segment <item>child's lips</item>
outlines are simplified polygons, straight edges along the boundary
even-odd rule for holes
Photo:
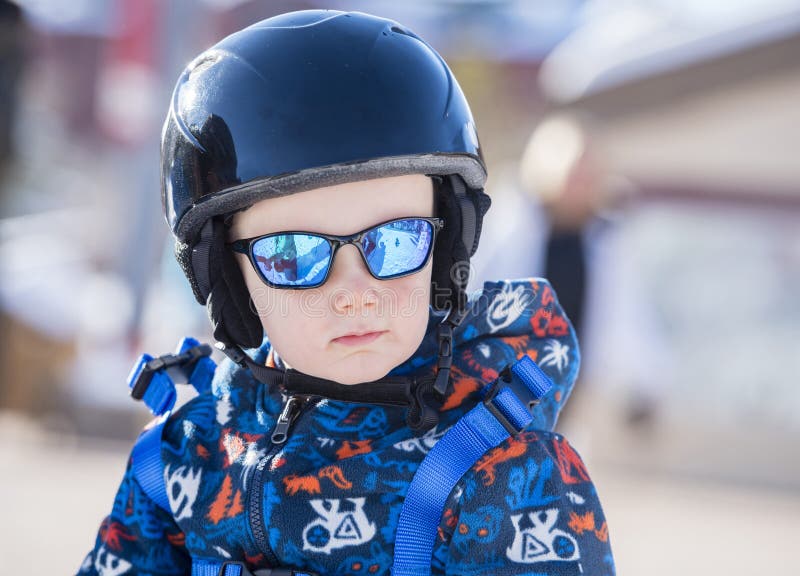
[[[348,346],[366,345],[372,342],[387,332],[385,329],[381,331],[374,331],[356,334],[350,334],[335,338],[332,342]]]

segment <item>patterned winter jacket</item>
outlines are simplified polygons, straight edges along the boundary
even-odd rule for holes
[[[300,568],[324,575],[389,575],[398,518],[408,486],[421,460],[445,432],[479,400],[478,388],[496,378],[502,368],[527,354],[552,378],[555,385],[536,408],[532,425],[485,454],[461,479],[449,495],[438,529],[432,560],[432,574],[612,575],[614,568],[607,527],[595,488],[581,459],[564,437],[551,431],[578,373],[579,357],[575,335],[547,281],[526,279],[485,284],[470,300],[469,314],[454,334],[453,382],[436,427],[415,433],[406,425],[406,408],[321,400],[306,406],[294,422],[287,442],[274,446],[270,437],[283,404],[280,392],[257,382],[248,371],[226,360],[216,371],[211,392],[197,396],[171,415],[164,431],[161,451],[171,513],[159,508],[142,490],[128,465],[111,513],[102,523],[95,543],[78,574],[103,576],[131,574],[190,575],[192,558],[243,561],[253,570],[273,565]],[[434,330],[429,330],[418,351],[392,374],[433,374],[438,349]],[[266,343],[255,358],[269,365],[274,356]]]

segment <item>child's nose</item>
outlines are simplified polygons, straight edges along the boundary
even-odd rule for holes
[[[378,301],[376,279],[371,276],[361,255],[357,248],[352,245],[346,245],[338,250],[327,283],[332,288],[331,301],[333,309],[338,313],[343,313],[361,308],[374,307]]]

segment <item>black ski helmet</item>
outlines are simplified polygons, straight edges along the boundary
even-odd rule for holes
[[[491,202],[483,190],[486,172],[472,116],[464,95],[445,62],[427,43],[394,21],[356,12],[309,10],[284,14],[261,21],[224,39],[192,60],[177,82],[162,133],[161,188],[165,216],[176,239],[176,255],[199,303],[206,304],[218,341],[250,348],[260,345],[264,333],[233,255],[226,249],[223,217],[261,200],[341,183],[406,174],[429,174],[437,184],[437,213],[446,220],[434,251],[432,305],[438,310],[463,308],[469,260],[477,247],[482,219]]]

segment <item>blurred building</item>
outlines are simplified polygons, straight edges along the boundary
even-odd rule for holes
[[[800,482],[800,463],[776,455],[796,453],[800,444],[800,395],[796,394],[795,375],[800,373],[800,307],[796,295],[800,289],[800,169],[797,159],[800,135],[800,11],[790,3],[775,3],[761,12],[751,9],[667,13],[648,7],[630,6],[594,20],[557,47],[542,66],[542,87],[553,106],[589,113],[596,121],[594,136],[606,153],[612,171],[625,176],[634,191],[612,236],[596,256],[591,333],[587,335],[584,374],[597,389],[596,397],[621,388],[644,389],[657,401],[662,427],[647,450],[633,450],[630,440],[605,445],[610,457],[626,463],[702,475],[797,487]]]

